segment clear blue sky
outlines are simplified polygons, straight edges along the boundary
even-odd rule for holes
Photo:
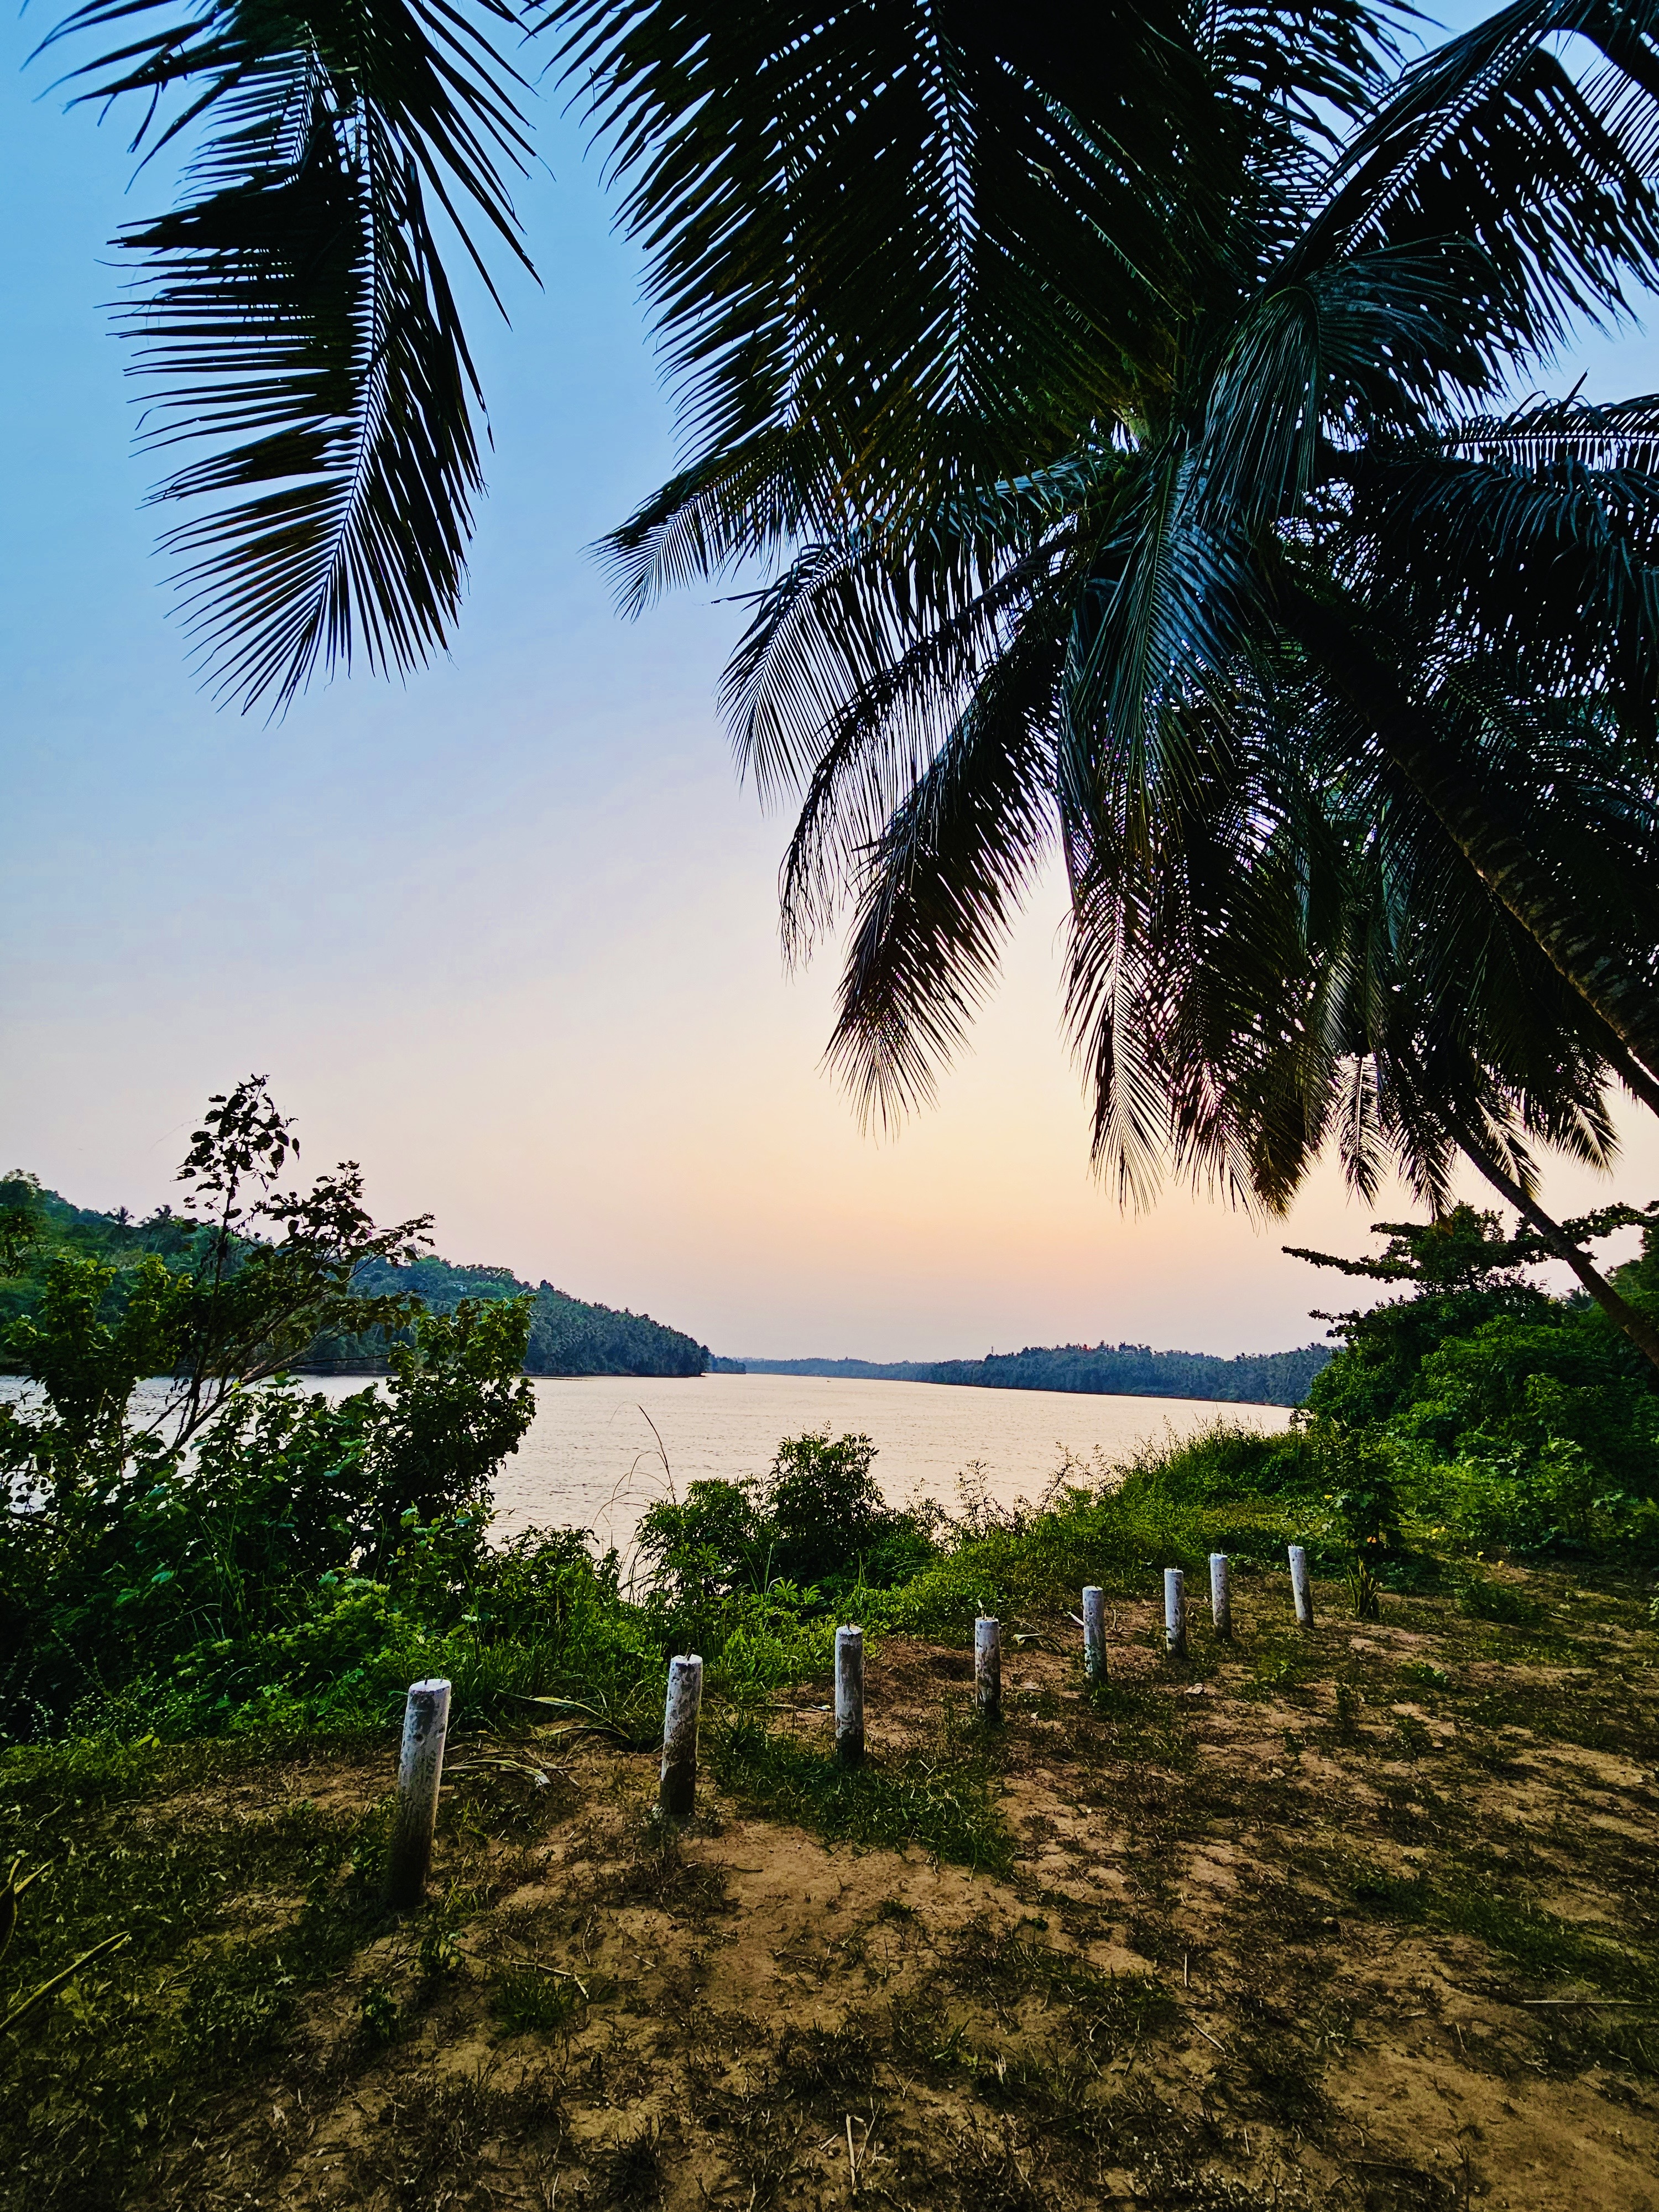
[[[1177,1193],[1151,1218],[1126,1218],[1088,1180],[1083,1097],[1059,1035],[1054,896],[1033,908],[1001,995],[934,1113],[884,1146],[865,1138],[816,1063],[828,1030],[834,959],[790,981],[776,955],[774,879],[784,830],[735,784],[712,699],[739,611],[687,598],[623,626],[586,546],[668,471],[673,453],[628,248],[612,236],[599,176],[549,102],[538,111],[546,165],[520,195],[545,289],[511,283],[512,328],[474,316],[495,441],[466,612],[452,658],[404,687],[358,678],[318,689],[276,726],[214,710],[193,684],[155,558],[119,349],[100,309],[119,280],[104,241],[165,193],[165,178],[132,176],[123,130],[45,94],[48,71],[20,64],[49,15],[32,13],[0,53],[6,451],[3,558],[3,975],[0,978],[0,1167],[24,1164],[83,1203],[149,1206],[162,1197],[204,1095],[258,1067],[299,1115],[308,1161],[358,1157],[381,1212],[435,1211],[441,1249],[674,1321],[726,1352],[925,1356],[1105,1335],[1229,1352],[1306,1341],[1322,1285],[1277,1251],[1281,1241],[1358,1243],[1367,1217],[1322,1178],[1287,1227],[1263,1231]],[[1593,392],[1659,386],[1647,339],[1584,350]],[[1624,1186],[1639,1198],[1659,1188],[1659,1147],[1644,1137]]]

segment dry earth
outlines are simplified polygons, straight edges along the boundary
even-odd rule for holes
[[[166,1971],[88,1976],[6,2077],[7,2123],[25,2133],[0,2201],[29,2212],[61,2205],[437,2211],[437,2208],[908,2207],[921,2212],[1066,2212],[1078,2206],[1612,2209],[1659,2212],[1659,1982],[1655,1974],[1656,1674],[1632,1597],[1550,1583],[1547,1631],[1469,1620],[1444,1601],[1390,1599],[1378,1624],[1324,1619],[1310,1638],[1284,1632],[1280,1585],[1240,1583],[1237,1644],[1164,1660],[1149,1605],[1118,1609],[1109,1689],[1085,1696],[1065,1619],[1025,1623],[1006,1666],[1006,1724],[988,1746],[969,1720],[966,1652],[889,1641],[868,1668],[872,1771],[856,1834],[921,1801],[982,1845],[977,1871],[916,1846],[824,1840],[780,1810],[776,1772],[811,1773],[828,1760],[826,1686],[811,1683],[769,1717],[774,1765],[712,1750],[696,1820],[665,1841],[651,1822],[654,1759],[604,1741],[465,1746],[453,1761],[428,1912],[392,1924],[350,1903],[349,1838],[371,1834],[391,1778],[383,1756],[266,1759],[121,1802],[19,1814],[101,1860],[112,1899],[173,1864],[217,1869],[188,1889]]]

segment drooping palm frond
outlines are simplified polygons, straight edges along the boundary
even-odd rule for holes
[[[1016,644],[988,669],[950,732],[860,861],[858,905],[842,976],[840,1015],[825,1057],[847,1079],[865,1113],[887,1127],[933,1096],[939,1068],[949,1059],[993,981],[1005,936],[1054,836],[1054,701],[1065,652],[1065,634],[1050,605],[1047,628],[1040,617],[1024,624]]]
[[[528,151],[499,33],[514,18],[505,0],[483,0],[465,14],[442,0],[312,0],[291,9],[224,3],[179,21],[167,0],[86,0],[49,40],[113,31],[128,42],[75,71],[82,99],[146,102],[135,143],[162,143],[198,127],[207,136],[187,170],[182,205],[123,232],[117,242],[144,264],[118,312],[149,402],[143,437],[152,450],[206,447],[161,483],[155,498],[206,507],[162,540],[179,564],[185,619],[210,681],[224,697],[283,706],[314,671],[363,659],[379,671],[409,671],[442,645],[459,611],[473,502],[483,485],[474,417],[482,398],[433,219],[447,223],[489,288],[483,234],[523,258],[506,179]]]
[[[1352,490],[1346,557],[1369,592],[1403,596],[1420,628],[1457,638],[1463,652],[1483,643],[1502,650],[1540,698],[1615,687],[1627,713],[1650,720],[1659,683],[1659,402],[1640,399],[1612,410],[1571,403],[1533,402],[1505,416],[1466,421],[1406,441],[1380,439],[1340,465]]]

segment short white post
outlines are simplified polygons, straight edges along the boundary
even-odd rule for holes
[[[978,1617],[975,1625],[975,1660],[977,1705],[980,1719],[989,1725],[1000,1724],[1002,1719],[1000,1624],[995,1618]]]
[[[407,1693],[394,1815],[386,1866],[386,1899],[394,1909],[408,1909],[421,1903],[428,1875],[439,1802],[451,1691],[447,1680],[428,1679],[412,1684]]]
[[[843,1767],[858,1767],[864,1762],[865,1748],[863,1648],[861,1626],[844,1626],[837,1627],[835,1642],[835,1735],[836,1759]]]
[[[659,1802],[662,1816],[678,1820],[690,1819],[695,1808],[697,1773],[697,1741],[703,1666],[702,1656],[690,1654],[670,1660]]]
[[[1166,1647],[1170,1656],[1183,1659],[1188,1654],[1187,1613],[1183,1570],[1177,1568],[1164,1570],[1164,1602]]]
[[[1224,1554],[1211,1554],[1208,1559],[1213,1633],[1218,1640],[1231,1641],[1232,1634],[1228,1557]]]
[[[1301,1628],[1311,1628],[1314,1621],[1313,1605],[1305,1550],[1302,1545],[1291,1545],[1288,1553],[1297,1622]]]
[[[1082,1592],[1085,1666],[1086,1677],[1092,1685],[1104,1682],[1108,1675],[1104,1595],[1103,1588],[1089,1585]]]

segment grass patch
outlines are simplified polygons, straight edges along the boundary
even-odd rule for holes
[[[1612,1936],[1594,1934],[1524,1902],[1506,1899],[1485,1885],[1449,1887],[1435,1897],[1436,1917],[1457,1932],[1471,1936],[1512,1961],[1532,1980],[1574,1979],[1596,1989],[1633,1996],[1651,1996],[1659,2000],[1659,1975],[1653,1962],[1619,1944]]]
[[[954,1989],[982,2000],[1006,2002],[1038,1995],[1071,2008],[1073,2033],[1103,2063],[1173,2020],[1177,2007],[1168,1988],[1151,1976],[1107,1972],[1082,1958],[1012,1934],[995,1934],[985,1920],[975,1920],[963,1933],[941,1966],[941,1973]]]
[[[1458,1591],[1458,1608],[1467,1616],[1480,1620],[1534,1628],[1545,1626],[1550,1619],[1547,1608],[1515,1585],[1472,1575],[1462,1582]]]
[[[1182,1772],[1190,1768],[1196,1759],[1196,1745],[1176,1702],[1162,1686],[1145,1687],[1113,1682],[1103,1684],[1090,1692],[1089,1702],[1095,1717],[1106,1725],[1109,1755],[1126,1764],[1152,1765]]]
[[[943,1860],[994,1873],[1006,1873],[1012,1866],[1013,1842],[994,1802],[992,1771],[982,1753],[960,1747],[959,1737],[848,1771],[787,1733],[771,1729],[749,1717],[738,1717],[709,1734],[710,1764],[720,1785],[750,1803],[816,1832],[827,1841],[899,1849],[913,1843]]]
[[[1464,1876],[1437,1881],[1424,1872],[1397,1871],[1356,1858],[1326,1871],[1357,1909],[1378,1918],[1406,1925],[1434,1925],[1474,1938],[1514,1965],[1533,1982],[1575,1979],[1601,1991],[1659,1999],[1659,1968],[1651,1958],[1611,1936],[1582,1929],[1524,1900],[1505,1897],[1486,1882]]]
[[[572,1978],[548,1974],[530,1966],[510,1966],[497,1978],[491,1993],[491,2011],[510,2033],[556,2033],[568,2027],[584,2002],[580,1990]]]

